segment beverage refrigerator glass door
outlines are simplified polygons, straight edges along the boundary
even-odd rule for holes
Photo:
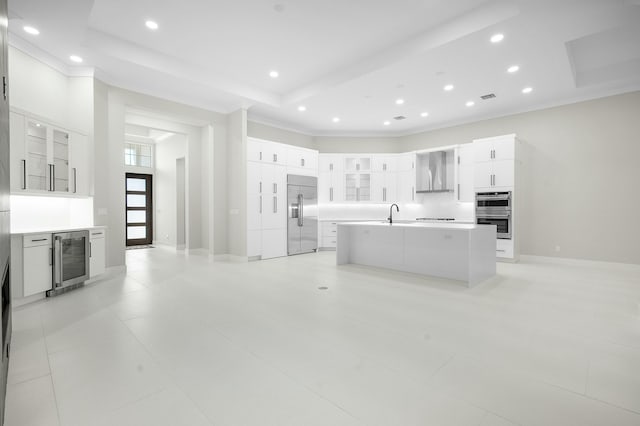
[[[59,288],[81,283],[89,279],[89,264],[90,252],[89,231],[86,230],[82,231],[77,231],[53,234],[53,284],[54,290]]]

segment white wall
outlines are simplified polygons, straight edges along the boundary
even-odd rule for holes
[[[11,231],[16,232],[37,228],[42,229],[59,229],[84,227],[93,225],[93,198],[78,198],[47,196],[15,195],[11,195]]]
[[[229,165],[227,179],[227,200],[229,209],[227,242],[228,254],[242,257],[246,256],[247,224],[246,206],[247,192],[246,159],[247,129],[246,110],[242,109],[228,115],[228,123],[227,128],[228,134],[227,159]]]
[[[247,126],[247,136],[255,138],[277,142],[312,149],[317,149],[315,145],[314,137],[309,135],[279,128],[259,123],[248,121]]]
[[[526,143],[524,187],[519,190],[526,207],[522,213],[522,228],[521,252],[525,254],[574,258],[640,264],[640,222],[637,217],[640,210],[640,192],[637,187],[640,180],[640,92],[631,93],[489,120],[403,137],[399,143],[405,151],[469,142],[478,138],[514,133]]]
[[[149,121],[135,124],[186,134],[188,139],[186,165],[188,171],[187,190],[190,195],[186,215],[189,222],[188,249],[198,249],[204,247],[211,249],[209,241],[213,241],[214,254],[227,254],[225,218],[227,214],[226,203],[226,189],[217,183],[226,181],[227,161],[218,161],[218,156],[226,154],[226,136],[227,116],[161,99],[105,85],[96,81],[94,116],[96,121],[96,157],[105,159],[102,165],[96,165],[96,190],[94,214],[96,223],[123,230],[117,232],[107,242],[107,261],[109,266],[124,265],[124,180],[123,150],[125,117],[135,111],[148,113]],[[175,124],[172,128],[155,127],[152,120]],[[211,221],[210,207],[213,198],[213,226],[203,226],[203,221]],[[203,146],[203,141],[209,145]]]
[[[176,159],[184,158],[187,154],[187,139],[185,135],[179,134],[175,134],[156,144],[156,149],[154,181],[154,208],[155,212],[154,229],[154,242],[171,245],[177,247],[177,219],[178,215],[177,194],[177,180]]]
[[[404,152],[399,139],[391,137],[338,137],[314,136],[315,148],[322,153],[395,153]]]

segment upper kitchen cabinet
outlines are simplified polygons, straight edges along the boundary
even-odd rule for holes
[[[330,173],[338,172],[342,172],[343,168],[344,156],[337,154],[319,154],[318,159],[318,169],[319,173],[326,172],[332,172]]]
[[[457,172],[456,199],[460,202],[475,202],[474,179],[474,153],[475,155],[473,144],[469,143],[461,145],[457,148],[457,159],[456,163],[457,167]]]
[[[502,136],[473,140],[475,162],[479,162],[499,160],[511,160],[515,159],[515,134],[511,134]]]
[[[318,170],[318,152],[314,150],[295,147],[287,147],[287,168],[290,173],[295,174],[308,175],[317,176]]]
[[[87,196],[89,192],[89,186],[87,137],[78,133],[71,137],[72,133],[59,127],[50,124],[12,111],[10,116],[11,136],[11,192],[48,192],[63,195],[73,194]]]
[[[366,172],[371,171],[371,156],[344,156],[344,168],[345,172]]]
[[[498,190],[513,190],[515,183],[517,151],[520,143],[514,134],[482,139],[473,141],[474,157],[474,186],[476,192],[482,192]]]
[[[374,172],[395,172],[397,168],[397,156],[379,155],[373,155],[371,159],[371,170]]]
[[[284,145],[279,143],[252,138],[247,138],[247,161],[255,161],[279,165],[287,165],[287,147]]]

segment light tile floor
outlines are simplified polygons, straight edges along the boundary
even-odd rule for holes
[[[544,263],[498,264],[498,278],[470,290],[454,282],[351,265],[335,267],[333,251],[250,263],[210,262],[200,256],[186,257],[161,248],[127,251],[128,274],[105,279],[68,294],[16,309],[6,411],[6,426],[207,425],[225,426],[458,425],[640,425],[640,267],[597,264],[575,266]]]

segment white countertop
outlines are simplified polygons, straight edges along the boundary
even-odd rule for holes
[[[22,235],[39,234],[50,233],[69,232],[73,231],[86,230],[105,229],[107,226],[87,226],[83,227],[76,227],[54,228],[49,227],[47,228],[35,228],[11,230],[11,235]]]
[[[338,223],[342,226],[346,225],[351,226],[369,226],[382,227],[405,228],[424,228],[437,229],[460,230],[467,230],[478,229],[496,225],[479,225],[471,223],[439,222],[434,223],[434,222],[413,221],[409,222],[404,221],[400,221],[390,224],[386,221],[369,221],[365,222],[350,222]]]

